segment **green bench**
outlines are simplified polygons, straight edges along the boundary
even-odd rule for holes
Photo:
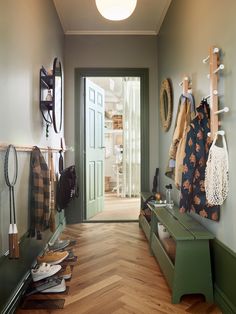
[[[139,226],[143,231],[148,241],[150,240],[150,231],[151,229],[150,224],[147,220],[143,214],[139,215]],[[153,194],[150,192],[141,192],[141,208],[143,208],[144,202]]]
[[[214,238],[214,236],[188,214],[181,214],[176,207],[171,209],[164,207],[155,208],[153,205],[149,204],[148,205],[152,212],[151,219],[151,224],[149,241],[150,249],[156,258],[165,276],[168,283],[172,290],[172,303],[179,303],[182,296],[188,294],[203,294],[207,302],[213,302],[213,290],[211,268],[211,264],[209,244],[209,240]],[[176,246],[175,262],[171,260],[163,246],[161,241],[158,236],[157,225],[159,221],[162,225],[163,224],[175,242]]]

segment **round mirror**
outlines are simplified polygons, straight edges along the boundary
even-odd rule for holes
[[[60,132],[62,124],[62,72],[61,63],[56,57],[54,60],[53,66],[54,86],[53,90],[54,90],[53,112],[53,124],[55,132],[58,133]]]
[[[162,127],[164,131],[168,131],[170,127],[172,118],[173,103],[172,96],[172,91],[170,81],[167,79],[166,79],[162,81],[160,91],[160,116]]]
[[[15,185],[17,179],[18,167],[18,163],[16,150],[14,146],[13,145],[9,145],[6,152],[5,159],[4,167],[5,173],[5,178],[7,185],[12,187],[13,186]]]

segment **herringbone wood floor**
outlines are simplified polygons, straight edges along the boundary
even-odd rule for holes
[[[78,257],[78,265],[74,266],[72,278],[68,285],[70,286],[69,293],[66,297],[64,310],[25,310],[19,309],[16,314],[31,313],[29,314],[50,313],[77,314],[144,314],[197,313],[201,314],[208,313],[212,313],[216,314],[222,312],[214,305],[205,303],[203,297],[195,295],[183,297],[181,303],[176,305],[171,304],[171,293],[155,259],[149,253],[148,245],[144,236],[137,223],[87,223],[89,224],[72,225],[68,226],[64,232],[63,237],[77,239],[77,243],[73,250]]]
[[[104,204],[104,208],[102,212],[97,214],[90,219],[94,221],[99,220],[138,220],[139,215],[140,211],[140,197],[135,198],[135,197],[128,198],[128,197],[123,198],[121,197],[117,197],[116,193],[108,192],[106,194],[105,192]]]

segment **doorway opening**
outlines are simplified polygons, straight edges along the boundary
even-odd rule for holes
[[[75,137],[74,141],[75,157],[75,163],[78,174],[79,196],[68,210],[67,220],[69,224],[84,222],[96,222],[91,220],[88,220],[86,210],[86,182],[87,174],[85,170],[86,158],[86,150],[85,125],[85,120],[86,116],[85,109],[85,99],[84,95],[85,91],[85,77],[140,77],[140,112],[141,110],[140,118],[141,122],[140,129],[140,143],[141,147],[140,152],[141,165],[140,172],[140,184],[141,186],[140,191],[149,191],[150,180],[149,177],[149,70],[145,68],[77,68],[75,71]]]
[[[141,145],[140,140],[140,77],[85,77],[85,104],[86,124],[85,128],[86,166],[86,216],[88,221],[120,221],[137,220],[140,209],[140,168],[141,164],[140,149]]]

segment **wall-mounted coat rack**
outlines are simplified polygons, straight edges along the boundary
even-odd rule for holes
[[[33,150],[34,146],[21,146],[17,145],[13,147],[17,148],[16,149],[16,151],[21,152],[31,152]],[[49,148],[53,153],[59,153],[57,152],[62,151],[62,148],[50,147],[51,148],[47,147],[39,147],[40,151],[43,152],[48,152]],[[7,148],[9,144],[1,143],[0,144],[0,151],[5,151]]]
[[[219,48],[210,46],[209,50],[209,54],[204,60],[203,58],[203,63],[208,63],[209,61],[209,67],[210,71],[209,72],[208,77],[210,80],[210,94],[207,96],[203,98],[207,99],[210,98],[210,107],[211,111],[210,122],[210,129],[211,131],[209,136],[210,136],[212,140],[213,140],[218,131],[219,124],[218,115],[218,114],[229,111],[229,110],[228,106],[220,110],[218,108],[218,87],[219,71],[223,70],[225,65],[221,64],[220,65],[219,56]]]

